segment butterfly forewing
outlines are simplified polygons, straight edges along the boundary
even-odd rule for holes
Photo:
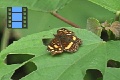
[[[74,32],[68,30],[64,28],[57,30],[57,34],[61,34],[61,33],[69,35],[74,35]]]

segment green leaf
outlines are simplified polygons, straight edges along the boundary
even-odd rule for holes
[[[100,37],[101,35],[102,29],[101,25],[97,19],[93,18],[88,18],[87,21],[87,29],[91,31]]]
[[[87,0],[75,0],[77,1],[72,0],[70,3],[60,10],[59,8],[58,13],[64,17],[65,18],[71,21],[80,26],[82,27],[80,28],[86,28],[86,22],[89,17],[93,17],[97,18],[100,22],[102,21],[109,20],[114,17],[114,14],[111,12],[95,4],[94,4]],[[52,15],[51,14],[39,11],[33,10],[28,9],[28,28],[26,29],[19,29],[16,31],[20,32],[20,36],[23,36],[21,37],[28,35],[39,32],[52,29],[54,28],[58,28],[62,26],[70,26],[70,25],[60,20]],[[4,10],[0,11],[1,12],[6,12],[6,13],[4,13],[4,14],[6,18],[7,13],[6,10],[8,9],[5,8],[1,8]],[[8,7],[10,6],[5,6],[7,7]],[[8,3],[9,5],[9,0]],[[6,0],[2,0],[4,1]],[[2,5],[4,6],[6,5]],[[104,11],[104,15],[103,13]],[[14,30],[16,30],[15,28]]]
[[[120,3],[119,5],[120,1],[120,0],[108,0],[110,1],[106,0],[88,0],[103,7],[109,10],[110,11],[114,12],[115,13],[118,11],[120,11]]]
[[[100,22],[102,21],[109,20],[115,16],[113,13],[95,4],[94,4],[87,0],[75,0],[77,1],[72,0],[71,2],[62,9],[57,11],[59,12],[58,13],[64,17],[65,18],[71,21],[80,26],[82,27],[80,28],[86,28],[86,22],[89,17],[93,17],[97,18]],[[47,13],[40,12],[33,10],[28,10],[28,29],[19,29],[19,32],[21,32],[22,36],[27,36],[25,35],[32,34],[38,32],[44,31],[45,30],[49,30],[53,28],[58,28],[62,26],[71,26],[58,19],[52,15]]]
[[[1,65],[0,70],[0,79],[3,80],[10,80],[11,75],[13,74],[14,70],[18,68],[18,65],[7,65],[3,62],[5,61],[0,58],[0,67]],[[3,74],[3,72],[4,72],[4,73]]]
[[[26,63],[31,62],[35,63],[36,67],[37,65],[37,70],[22,78],[21,80],[30,80],[28,79],[35,80],[83,80],[84,75],[85,76],[87,68],[88,69],[96,69],[100,70],[103,75],[105,75],[103,74],[109,75],[109,73],[106,73],[107,67],[107,61],[110,59],[120,61],[119,47],[120,47],[120,41],[115,41],[105,42],[101,40],[98,36],[89,31],[83,29],[73,28],[69,28],[68,26],[67,30],[68,29],[75,32],[76,36],[80,38],[83,42],[81,46],[77,52],[73,53],[67,53],[65,52],[60,55],[54,56],[50,55],[50,54],[46,49],[47,47],[43,45],[42,40],[42,39],[47,38],[51,38],[53,37],[53,33],[54,35],[58,29],[58,28],[53,29],[49,31],[45,31],[27,36],[27,37],[22,38],[18,41],[15,42],[9,46],[4,50],[0,53],[1,61],[0,66],[1,64],[0,75],[0,79],[4,77],[6,80],[8,76],[8,80],[11,72],[11,74],[12,74],[14,70],[15,70],[20,67]],[[31,54],[36,56],[34,57],[29,60],[24,62],[24,63],[15,65],[11,65],[9,66],[4,64],[3,61],[8,54]],[[113,74],[119,73],[120,75],[120,72],[117,72]],[[1,73],[4,72],[6,73]],[[7,69],[7,73],[6,71]],[[113,56],[114,55],[116,56]]]
[[[65,6],[65,4],[69,3],[71,0],[31,0],[33,1],[25,0],[9,0],[11,1],[7,0],[1,0],[0,3],[0,7],[5,7],[3,8],[10,6],[8,7],[17,6],[21,6],[28,7],[30,9],[40,11],[48,12],[52,11],[56,11],[61,8]]]
[[[2,59],[4,60],[8,53],[9,54],[31,54],[36,56],[30,61],[32,61],[38,66],[37,67],[38,71],[37,69],[38,72],[40,67],[41,67],[41,69],[48,65],[49,65],[48,68],[48,72],[49,70],[49,66],[51,66],[51,69],[53,64],[53,67],[56,66],[62,65],[61,66],[59,69],[55,69],[58,70],[63,67],[65,67],[66,68],[70,65],[64,65],[66,64],[66,59],[68,59],[67,62],[71,64],[71,60],[70,62],[68,61],[71,55],[71,58],[74,54],[72,55],[68,54],[70,55],[63,53],[65,54],[61,55],[61,57],[54,57],[48,54],[50,54],[50,53],[46,51],[46,49],[47,47],[43,45],[42,40],[42,39],[46,38],[50,38],[54,36],[52,35],[57,32],[55,31],[59,28],[51,30],[50,31],[46,31],[35,34],[25,37],[21,39],[17,42],[15,42],[11,45],[1,52],[1,54],[0,54]],[[101,41],[100,38],[99,38],[90,32],[89,33],[88,31],[74,28],[67,28],[74,31],[78,37],[82,39],[83,41],[83,46],[86,45],[86,46],[91,44],[98,43]],[[63,61],[62,62],[63,64],[60,64],[61,58],[62,58]],[[38,64],[41,63],[41,62],[41,60],[44,61],[43,64]],[[88,34],[91,34],[91,36],[88,36],[86,33],[88,32]],[[89,40],[86,38],[91,38],[94,40]],[[72,59],[72,63],[74,61],[75,57]],[[47,60],[43,60],[41,59],[50,59],[49,61]],[[19,67],[23,65],[22,63],[22,65],[18,65],[17,69],[18,67]],[[35,63],[34,60],[37,60],[37,65],[36,63],[36,61]],[[56,61],[54,63],[54,60],[58,60]],[[62,72],[65,69],[63,68]],[[65,61],[64,63],[63,63],[64,59]],[[4,65],[2,68],[4,69]],[[60,70],[59,75],[61,72]],[[16,68],[14,69],[12,70],[15,70]],[[57,76],[58,75],[54,76],[57,77]],[[42,77],[45,78],[47,77]],[[89,47],[91,48],[93,47]],[[92,49],[88,49],[90,50]],[[51,62],[52,60],[52,64]],[[56,63],[57,61],[57,65]],[[76,56],[77,58],[77,55]],[[64,58],[65,56],[65,59]]]
[[[120,74],[120,69],[114,68],[107,68],[105,72],[105,74],[103,78],[103,80],[120,80],[120,76],[119,78]]]

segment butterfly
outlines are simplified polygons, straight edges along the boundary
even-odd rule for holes
[[[59,54],[65,51],[66,52],[68,52],[73,53],[77,51],[79,47],[82,43],[81,39],[80,39],[77,37],[76,37],[74,32],[64,28],[60,28],[62,29],[57,30],[57,34],[54,34],[54,36],[55,38],[51,40],[47,47],[47,50],[53,54],[51,55]]]

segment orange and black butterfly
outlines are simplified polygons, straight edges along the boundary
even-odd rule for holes
[[[57,34],[53,36],[55,36],[55,38],[51,40],[51,41],[47,47],[47,50],[53,54],[51,55],[58,54],[59,54],[63,52],[64,51],[69,52],[73,53],[71,52],[76,52],[77,51],[79,47],[82,43],[81,39],[79,39],[79,38],[75,36],[74,32],[68,30],[64,28],[57,30]]]

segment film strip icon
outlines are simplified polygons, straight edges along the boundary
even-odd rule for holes
[[[14,28],[18,29],[27,28],[28,26],[28,15],[27,17],[28,13],[27,7],[7,7],[7,26],[8,28],[12,28],[16,29]]]

